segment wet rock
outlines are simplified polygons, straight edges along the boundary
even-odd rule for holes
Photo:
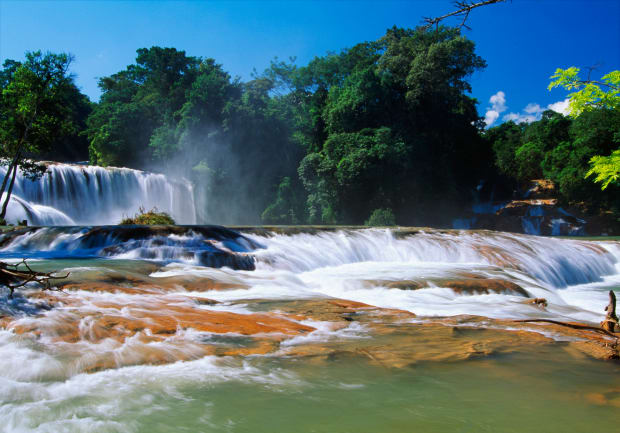
[[[529,299],[524,303],[529,304],[545,309],[548,305],[548,301],[544,298],[532,298],[534,299]]]
[[[532,199],[542,199],[555,198],[557,193],[556,186],[554,182],[548,179],[535,179],[530,181],[526,193],[524,194],[525,198]]]
[[[431,278],[423,280],[385,281],[376,281],[371,283],[389,288],[405,290],[416,290],[431,287],[443,287],[452,289],[456,294],[476,294],[507,293],[522,296],[529,296],[527,292],[517,284],[507,280],[477,277],[475,278],[464,278],[460,279],[446,278]]]
[[[536,210],[536,213],[540,213],[540,216],[551,213],[557,212],[555,208],[557,201],[556,199],[539,199],[535,200],[514,200],[505,205],[502,209],[498,210],[495,215],[500,216],[517,216],[521,217],[528,216],[537,216],[531,214],[533,206]]]
[[[508,293],[523,296],[529,296],[525,290],[517,284],[507,280],[486,278],[488,279],[474,279],[452,280],[438,280],[437,285],[441,287],[449,287],[456,293],[460,294],[464,293],[471,294]]]
[[[407,311],[382,308],[349,300],[326,298],[299,300],[242,300],[245,309],[251,308],[255,312],[237,313],[234,305],[229,305],[232,311],[225,311],[226,304],[218,304],[218,309],[211,309],[214,301],[165,291],[135,294],[115,291],[110,286],[93,286],[113,296],[98,297],[100,292],[93,291],[93,298],[68,289],[57,307],[30,317],[5,317],[0,319],[0,325],[23,337],[37,340],[37,344],[49,345],[74,362],[75,371],[93,371],[127,365],[168,363],[210,355],[221,356],[246,356],[267,354],[297,358],[314,363],[327,363],[336,360],[357,359],[388,368],[404,368],[420,362],[453,362],[518,352],[536,355],[544,344],[549,350],[564,351],[567,356],[585,356],[608,360],[618,358],[617,340],[591,330],[575,329],[548,323],[527,323],[465,315],[441,318],[420,318]],[[473,283],[478,290],[505,290],[505,284],[478,278],[455,280],[450,284],[468,291]],[[314,338],[298,339],[292,344],[282,344],[288,340],[316,332]]]

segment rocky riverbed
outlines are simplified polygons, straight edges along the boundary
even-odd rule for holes
[[[360,424],[359,430],[401,431],[407,425],[433,432],[470,426],[480,431],[522,431],[537,426],[535,417],[545,417],[545,431],[565,431],[567,418],[574,420],[574,431],[590,431],[591,426],[613,428],[620,405],[618,336],[598,329],[609,290],[620,289],[620,243],[553,239],[494,232],[442,231],[414,228],[395,229],[248,228],[188,227],[162,228],[30,228],[5,234],[0,241],[0,256],[8,263],[26,255],[33,269],[71,274],[50,291],[31,286],[17,292],[13,299],[3,296],[0,323],[0,389],[3,395],[0,419],[15,431],[166,431],[172,424],[180,431],[273,431],[275,424],[258,421],[279,407],[295,415],[278,417],[286,426],[301,431],[333,431],[364,417],[364,410],[373,412],[373,426]],[[524,414],[520,420],[508,415],[516,411]],[[446,411],[460,416],[443,419]],[[312,417],[303,408],[312,408]]]

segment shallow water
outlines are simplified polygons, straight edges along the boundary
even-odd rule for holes
[[[311,233],[226,234],[211,240],[204,233],[162,234],[126,240],[116,233],[87,238],[88,227],[31,231],[0,244],[1,259],[14,262],[26,254],[33,269],[70,274],[64,293],[51,293],[55,300],[49,306],[34,287],[10,301],[3,292],[0,314],[11,318],[0,334],[0,431],[17,432],[408,432],[567,432],[617,431],[620,414],[620,363],[596,361],[577,349],[580,338],[550,335],[532,325],[538,340],[472,319],[463,325],[492,331],[459,331],[455,325],[427,325],[441,316],[476,315],[498,319],[545,318],[599,323],[610,289],[620,292],[620,243],[542,238],[491,232],[352,230]],[[505,280],[524,291],[456,291],[455,283]],[[217,259],[222,268],[201,266],[197,256],[212,253],[254,259],[254,270],[245,269],[247,261]],[[330,314],[332,299],[360,302],[381,308],[354,310],[344,307]],[[193,329],[195,315],[212,321],[215,330]],[[252,331],[241,319],[252,318],[272,331]],[[291,329],[268,328],[267,317],[290,323]],[[233,331],[217,327],[231,316],[239,321]],[[542,296],[549,302],[544,310],[525,301]],[[166,331],[164,318],[179,322]]]
[[[546,351],[534,354],[447,364],[424,364],[397,370],[375,367],[358,359],[334,359],[324,366],[290,359],[253,358],[242,360],[229,358],[216,360],[211,358],[157,367],[128,367],[91,374],[81,374],[64,381],[47,380],[41,383],[21,386],[19,396],[4,402],[0,414],[8,431],[189,432],[264,432],[285,431],[308,432],[392,432],[413,431],[436,432],[454,431],[501,432],[572,432],[617,431],[620,412],[620,372],[619,365],[586,359],[568,361],[561,351]]]

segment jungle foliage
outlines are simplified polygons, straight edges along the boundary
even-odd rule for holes
[[[209,198],[198,203],[208,221],[234,223],[363,223],[374,209],[391,208],[398,219],[412,223],[429,218],[443,203],[447,208],[464,202],[493,157],[481,137],[481,123],[467,78],[486,64],[474,51],[474,43],[461,35],[460,30],[442,27],[435,31],[392,28],[380,40],[362,43],[346,50],[313,59],[308,65],[299,68],[293,61],[274,60],[269,68],[246,83],[231,77],[215,60],[192,57],[173,48],[139,49],[135,64],[99,82],[103,94],[87,123],[92,163],[177,171],[194,181],[198,196]]]
[[[66,74],[41,122],[49,120],[56,130],[43,136],[30,155],[71,161],[87,156],[92,164],[149,169],[192,180],[200,219],[214,223],[239,224],[357,224],[448,225],[455,214],[470,204],[477,185],[484,179],[509,191],[528,179],[546,177],[556,181],[563,201],[581,203],[594,212],[619,204],[617,182],[607,182],[605,191],[584,176],[590,172],[598,179],[607,171],[592,171],[591,160],[604,170],[617,151],[620,138],[619,107],[588,102],[579,94],[586,107],[571,117],[548,111],[539,121],[528,124],[505,123],[487,130],[476,109],[477,101],[470,96],[469,76],[486,65],[475,52],[475,45],[456,28],[440,27],[429,29],[390,28],[383,37],[314,59],[304,66],[275,59],[267,69],[245,82],[232,76],[214,59],[189,56],[176,48],[151,47],[137,50],[136,61],[121,71],[100,79],[101,100],[91,105]],[[9,103],[21,64],[8,60],[0,72],[4,107]],[[19,137],[18,122],[3,131],[3,149],[16,145],[5,137]],[[566,87],[575,74],[560,70],[554,83]],[[1,121],[10,126],[17,109],[3,108]],[[35,64],[42,59],[40,52],[27,62]],[[587,87],[590,94],[602,99],[593,87]]]
[[[496,167],[515,186],[536,178],[545,178],[556,182],[561,200],[565,203],[579,204],[587,211],[595,213],[605,210],[620,212],[620,185],[610,182],[605,190],[586,177],[591,168],[590,162],[600,155],[614,155],[620,145],[620,110],[601,107],[585,111],[575,117],[568,117],[552,111],[545,111],[540,121],[519,124],[509,121],[486,131],[485,138],[494,151]]]

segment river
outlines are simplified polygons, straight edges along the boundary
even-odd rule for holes
[[[525,319],[546,319],[595,325],[602,320],[610,289],[620,293],[620,242],[549,238],[487,231],[417,229],[413,228],[379,229],[290,227],[286,228],[228,228],[213,226],[133,227],[89,226],[27,228],[5,233],[0,239],[0,260],[14,263],[25,257],[34,269],[71,274],[59,282],[63,292],[27,288],[0,302],[0,423],[9,432],[185,432],[400,432],[404,431],[583,432],[617,430],[620,411],[620,367],[617,361],[600,361],[612,339],[551,325],[516,322]]]

